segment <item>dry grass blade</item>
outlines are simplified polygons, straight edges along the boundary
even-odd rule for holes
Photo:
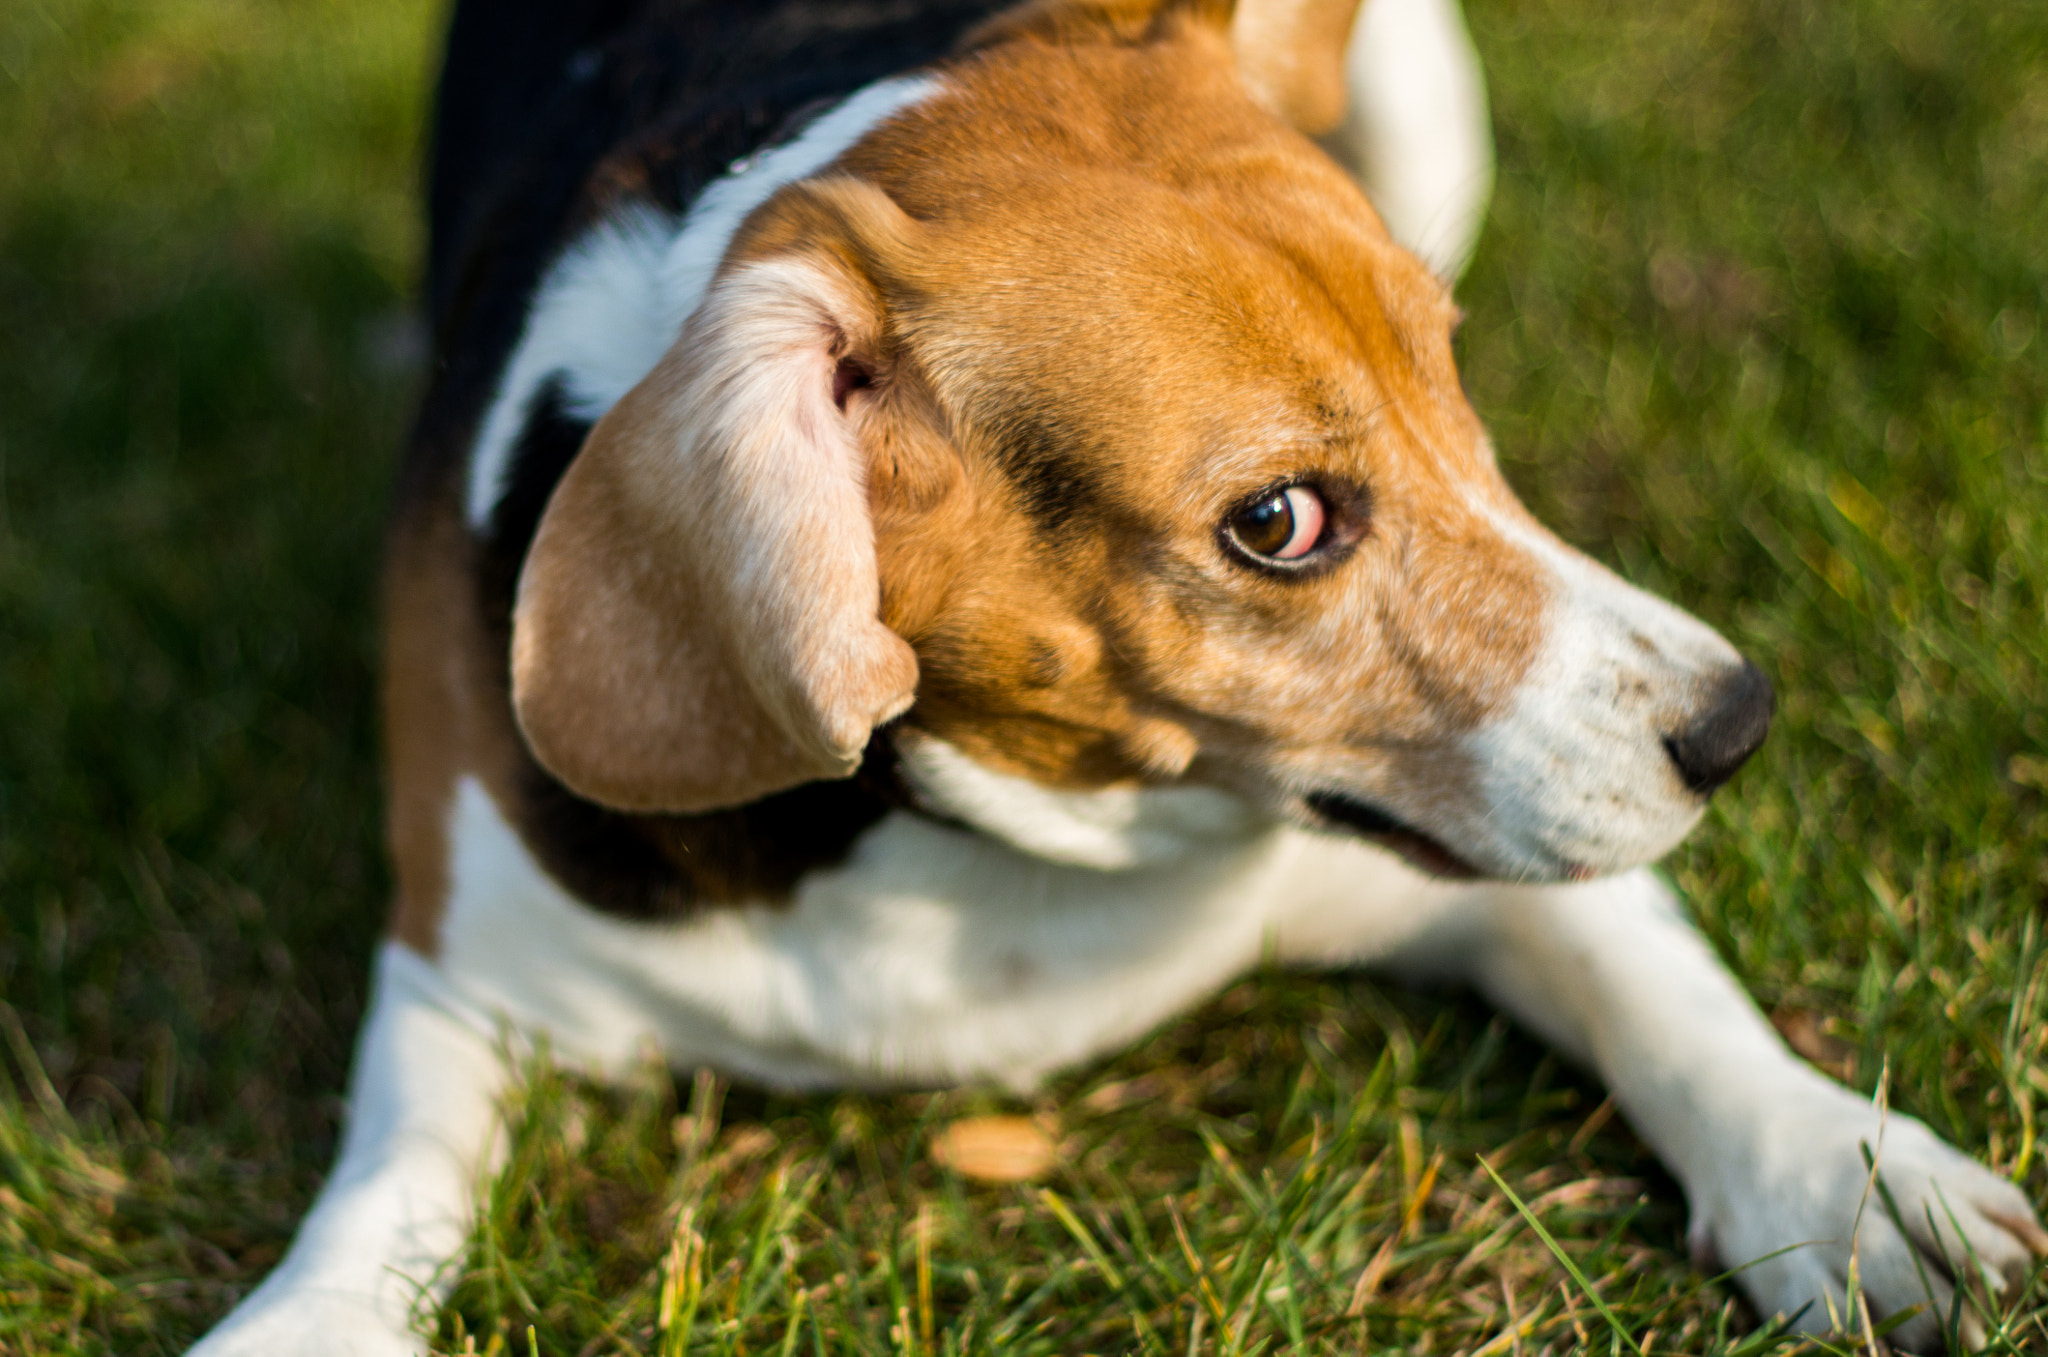
[[[1624,1344],[1638,1357],[1648,1357],[1635,1337],[1609,1307],[1576,1263],[1544,1225],[1483,1156],[1478,1161],[1489,1177],[1557,1260],[1566,1270],[1605,1321],[1618,1342]]]

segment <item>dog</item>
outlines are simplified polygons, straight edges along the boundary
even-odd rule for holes
[[[1733,1267],[1758,1308],[1816,1331],[1844,1312],[1851,1259],[1877,1314],[1948,1298],[1965,1249],[2008,1278],[2048,1245],[2025,1197],[1910,1118],[1881,1112],[1792,1055],[1645,866],[1675,845],[1765,736],[1773,701],[1767,680],[1706,624],[1626,584],[1540,527],[1509,491],[1453,367],[1451,279],[1472,247],[1491,172],[1483,84],[1450,0],[1222,0],[617,1],[594,7],[462,4],[455,17],[437,115],[429,273],[436,367],[398,493],[386,573],[385,726],[397,902],[362,1032],[339,1161],[284,1261],[196,1350],[202,1354],[419,1353],[408,1314],[464,1243],[477,1178],[496,1161],[506,1029],[598,1074],[628,1066],[651,1037],[670,1061],[787,1089],[1032,1083],[1126,1043],[1266,959],[1465,980],[1602,1079],[1687,1193],[1695,1253]],[[1865,1146],[1877,1147],[1905,1228],[1867,1210]],[[1933,1312],[1894,1337],[1937,1345]]]

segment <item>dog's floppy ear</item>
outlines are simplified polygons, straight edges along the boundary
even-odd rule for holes
[[[862,449],[844,407],[851,386],[883,365],[887,317],[868,264],[873,254],[902,248],[918,228],[877,188],[847,178],[793,186],[755,216],[674,346],[648,376],[602,417],[551,497],[520,577],[512,633],[512,698],[519,725],[540,764],[578,794],[622,810],[688,812],[737,805],[804,782],[852,774],[874,727],[910,705],[918,676],[912,649],[878,619],[879,584]]]
[[[1343,115],[1346,99],[1343,58],[1362,0],[1237,0],[1230,23],[1230,39],[1240,73],[1257,101],[1307,135],[1321,135],[1334,129]]]

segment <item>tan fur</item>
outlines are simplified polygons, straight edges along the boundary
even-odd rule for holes
[[[1354,0],[1180,0],[1026,0],[974,29],[962,45],[962,51],[976,51],[1028,36],[1053,43],[1100,41],[1139,42],[1160,25],[1193,16],[1212,26],[1227,29],[1240,79],[1255,101],[1308,135],[1322,135],[1336,126],[1345,111],[1344,53],[1362,5]]]
[[[1342,61],[1360,5],[1353,0],[1238,0],[1231,19],[1231,40],[1239,71],[1256,100],[1306,134],[1318,136],[1333,129],[1343,116],[1346,96]]]
[[[447,815],[459,771],[461,714],[467,694],[459,675],[449,671],[460,663],[459,648],[449,644],[471,614],[461,571],[462,547],[451,517],[443,516],[439,533],[424,532],[417,521],[400,524],[387,554],[384,590],[383,734],[387,785],[387,837],[396,876],[396,897],[390,932],[423,955],[436,955],[438,931],[448,887]]]
[[[383,685],[385,763],[388,781],[387,833],[398,881],[391,932],[426,957],[438,955],[440,928],[449,887],[448,818],[460,776],[477,776],[501,804],[516,805],[521,754],[505,696],[505,684],[483,626],[471,564],[471,545],[452,496],[442,493],[417,502],[393,526],[385,575]]]

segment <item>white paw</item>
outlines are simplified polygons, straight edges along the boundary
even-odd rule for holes
[[[1957,1279],[1971,1278],[1995,1296],[2019,1282],[2037,1255],[2048,1255],[2048,1239],[2025,1196],[2013,1185],[1941,1140],[1917,1119],[1893,1113],[1881,1118],[1875,1106],[1836,1085],[1815,1083],[1772,1105],[1753,1137],[1730,1147],[1705,1180],[1695,1185],[1690,1240],[1696,1257],[1732,1270],[1762,1315],[1802,1313],[1796,1327],[1817,1334],[1848,1320],[1847,1286],[1853,1257],[1858,1284],[1878,1319],[1919,1303],[1927,1308],[1890,1335],[1894,1343],[1916,1351],[1939,1351]],[[1868,1143],[1905,1231],[1874,1187],[1862,1152]],[[1963,1327],[1965,1337],[1983,1333],[1966,1300]]]

